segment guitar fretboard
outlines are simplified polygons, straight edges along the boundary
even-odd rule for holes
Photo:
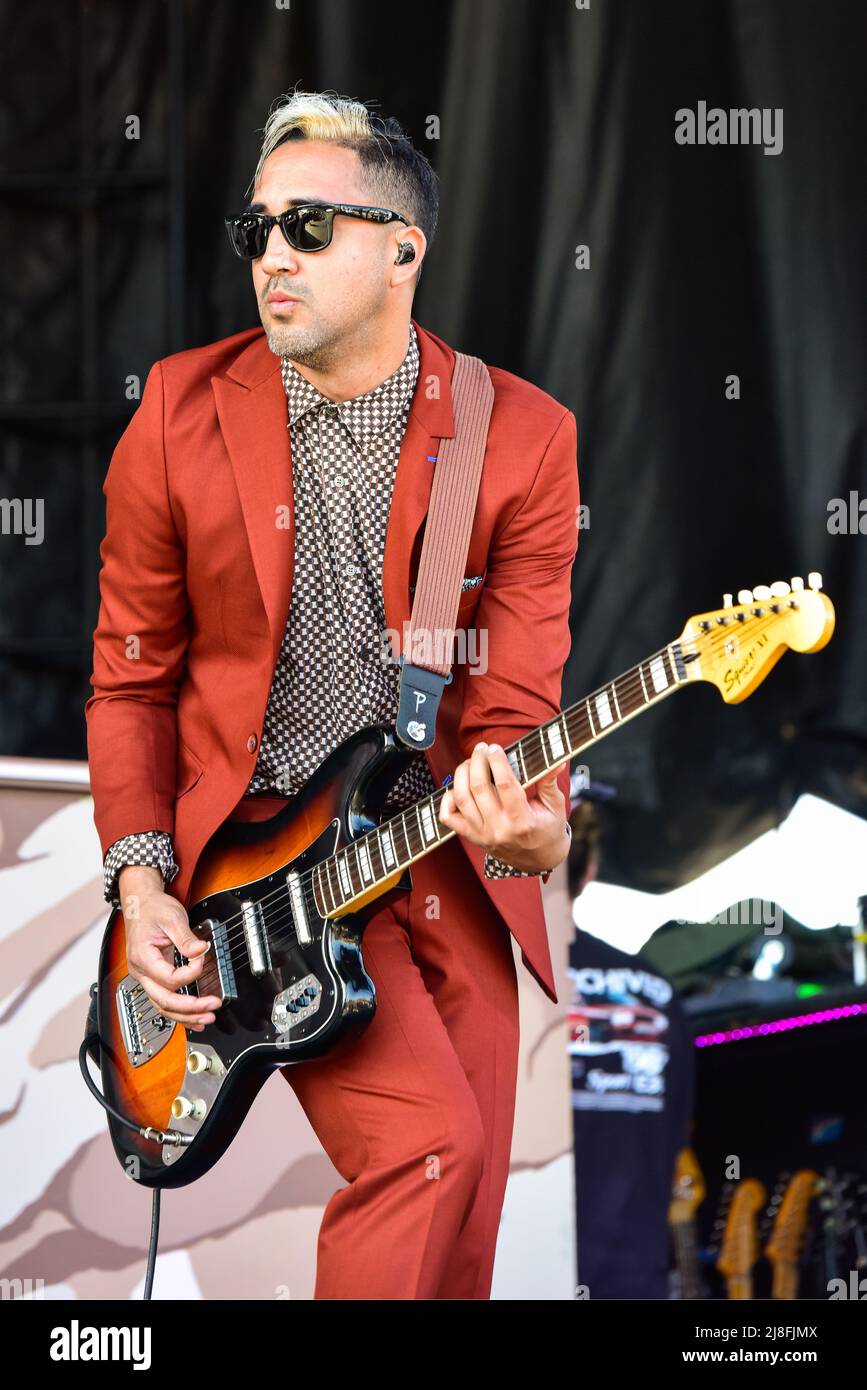
[[[510,745],[504,750],[519,782],[524,788],[569,760],[632,717],[669,695],[688,679],[687,661],[676,641]],[[317,865],[311,877],[317,911],[326,918],[348,909],[358,899],[457,833],[440,823],[438,813],[446,787],[442,787],[393,816]]]
[[[697,1300],[703,1296],[703,1288],[699,1269],[698,1246],[694,1221],[674,1223],[671,1227],[677,1267],[680,1278],[680,1299],[685,1300]]]

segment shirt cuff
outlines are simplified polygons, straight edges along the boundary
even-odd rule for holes
[[[129,835],[114,843],[106,853],[104,861],[104,897],[113,907],[120,907],[117,879],[120,870],[127,865],[143,865],[157,868],[162,876],[166,888],[180,870],[174,859],[171,836],[167,832],[149,831]]]
[[[484,863],[484,877],[489,878],[498,878],[528,876],[543,877],[551,872],[551,870],[522,871],[498,859],[490,854],[486,853]]]

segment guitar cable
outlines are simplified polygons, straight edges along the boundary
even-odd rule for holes
[[[92,1057],[95,1065],[101,1069],[101,1058],[102,1041],[99,1034],[97,1019],[97,984],[93,983],[90,988],[90,1002],[87,1015],[85,1035],[78,1053],[80,1070],[87,1086],[101,1106],[120,1123],[140,1136],[158,1142],[178,1142],[178,1135],[167,1135],[163,1132],[149,1127],[144,1127],[126,1117],[112,1105],[99,1090],[90,1074],[87,1064],[88,1053]],[[151,1226],[143,1295],[143,1301],[151,1300],[159,1233],[161,1188],[157,1186],[153,1189]]]

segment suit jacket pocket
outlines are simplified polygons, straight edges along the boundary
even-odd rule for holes
[[[472,617],[480,601],[484,588],[485,571],[480,576],[466,576],[462,582],[462,588],[457,611],[456,627],[460,628],[467,626],[467,620]]]
[[[177,780],[176,800],[180,799],[195,786],[203,774],[204,766],[202,762],[183,740],[179,738],[178,749]]]
[[[468,615],[472,615],[480,599],[484,587],[485,571],[478,575],[463,576],[457,611],[456,626],[460,627],[464,626]],[[413,600],[416,587],[414,583],[410,587],[411,602]]]

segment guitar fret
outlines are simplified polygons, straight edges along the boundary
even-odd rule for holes
[[[430,803],[427,801],[420,804],[420,815],[422,823],[422,832],[425,839],[429,842],[432,840],[438,840],[437,830],[434,822]]]
[[[606,690],[602,690],[595,698],[595,706],[600,729],[604,729],[615,721],[610,707],[610,704]]]
[[[384,865],[388,871],[392,869],[397,865],[396,855],[390,826],[386,826],[380,830],[379,834]]]
[[[326,907],[325,900],[325,896],[322,890],[322,863],[318,863],[314,868],[312,877],[314,900],[317,912],[321,915],[325,915]]]
[[[591,711],[589,697],[585,702],[585,704],[591,731],[593,738],[596,738],[596,730]]]
[[[665,669],[664,661],[661,655],[659,654],[650,659],[649,666],[650,674],[655,693],[658,694],[667,689],[669,684]]]
[[[565,747],[559,721],[555,721],[552,725],[547,728],[547,740],[552,756],[552,761],[556,762],[564,757]]]
[[[639,663],[638,668],[645,704],[649,703],[649,699],[643,671],[643,663]]]
[[[385,866],[380,839],[381,830],[378,828],[368,836],[370,860],[374,878],[378,879],[385,876]]]
[[[548,757],[545,737],[540,733],[539,741],[540,747],[540,751],[545,764],[546,769],[550,765]]]
[[[613,681],[610,687],[618,721],[622,720],[622,716],[617,696],[616,685],[616,681]]]
[[[350,848],[347,852],[347,860],[350,877],[353,883],[354,892],[360,892],[363,888],[363,877],[361,871],[359,853],[359,847],[357,842],[353,842]],[[353,859],[351,851],[354,852],[354,864]],[[357,889],[354,887],[357,879]]]
[[[344,852],[340,852],[336,857],[336,862],[338,870],[338,874],[341,887],[344,894],[344,901],[349,900],[353,895],[351,882],[346,863],[346,857]]]
[[[572,750],[572,745],[567,723],[565,712],[561,712],[558,718],[562,729],[562,735],[564,740],[567,753],[571,756]]]
[[[670,644],[666,649],[671,667],[673,679],[675,685],[679,682]]]
[[[403,832],[405,843],[407,847],[407,859],[411,860],[413,856],[412,844],[410,839],[409,828],[405,813],[401,813],[399,817],[400,825]]]
[[[615,694],[617,699],[619,716],[622,721],[634,714],[642,707],[642,699],[637,689],[635,680],[636,668],[618,678],[615,684]]]
[[[325,864],[327,885],[328,885],[329,895],[331,899],[331,906],[332,910],[336,909],[340,904],[337,893],[334,890],[334,883],[332,879],[332,871],[333,859],[329,859]]]
[[[593,735],[587,710],[584,704],[573,706],[576,723],[580,720],[576,732],[576,736],[570,740],[573,752],[591,742]]]
[[[524,739],[530,752],[531,778],[536,775],[540,762],[543,769],[548,769],[548,760],[541,728],[526,735]]]
[[[366,839],[358,842],[357,849],[360,868],[363,882],[369,882],[373,879],[374,875],[371,863],[369,848]]]

